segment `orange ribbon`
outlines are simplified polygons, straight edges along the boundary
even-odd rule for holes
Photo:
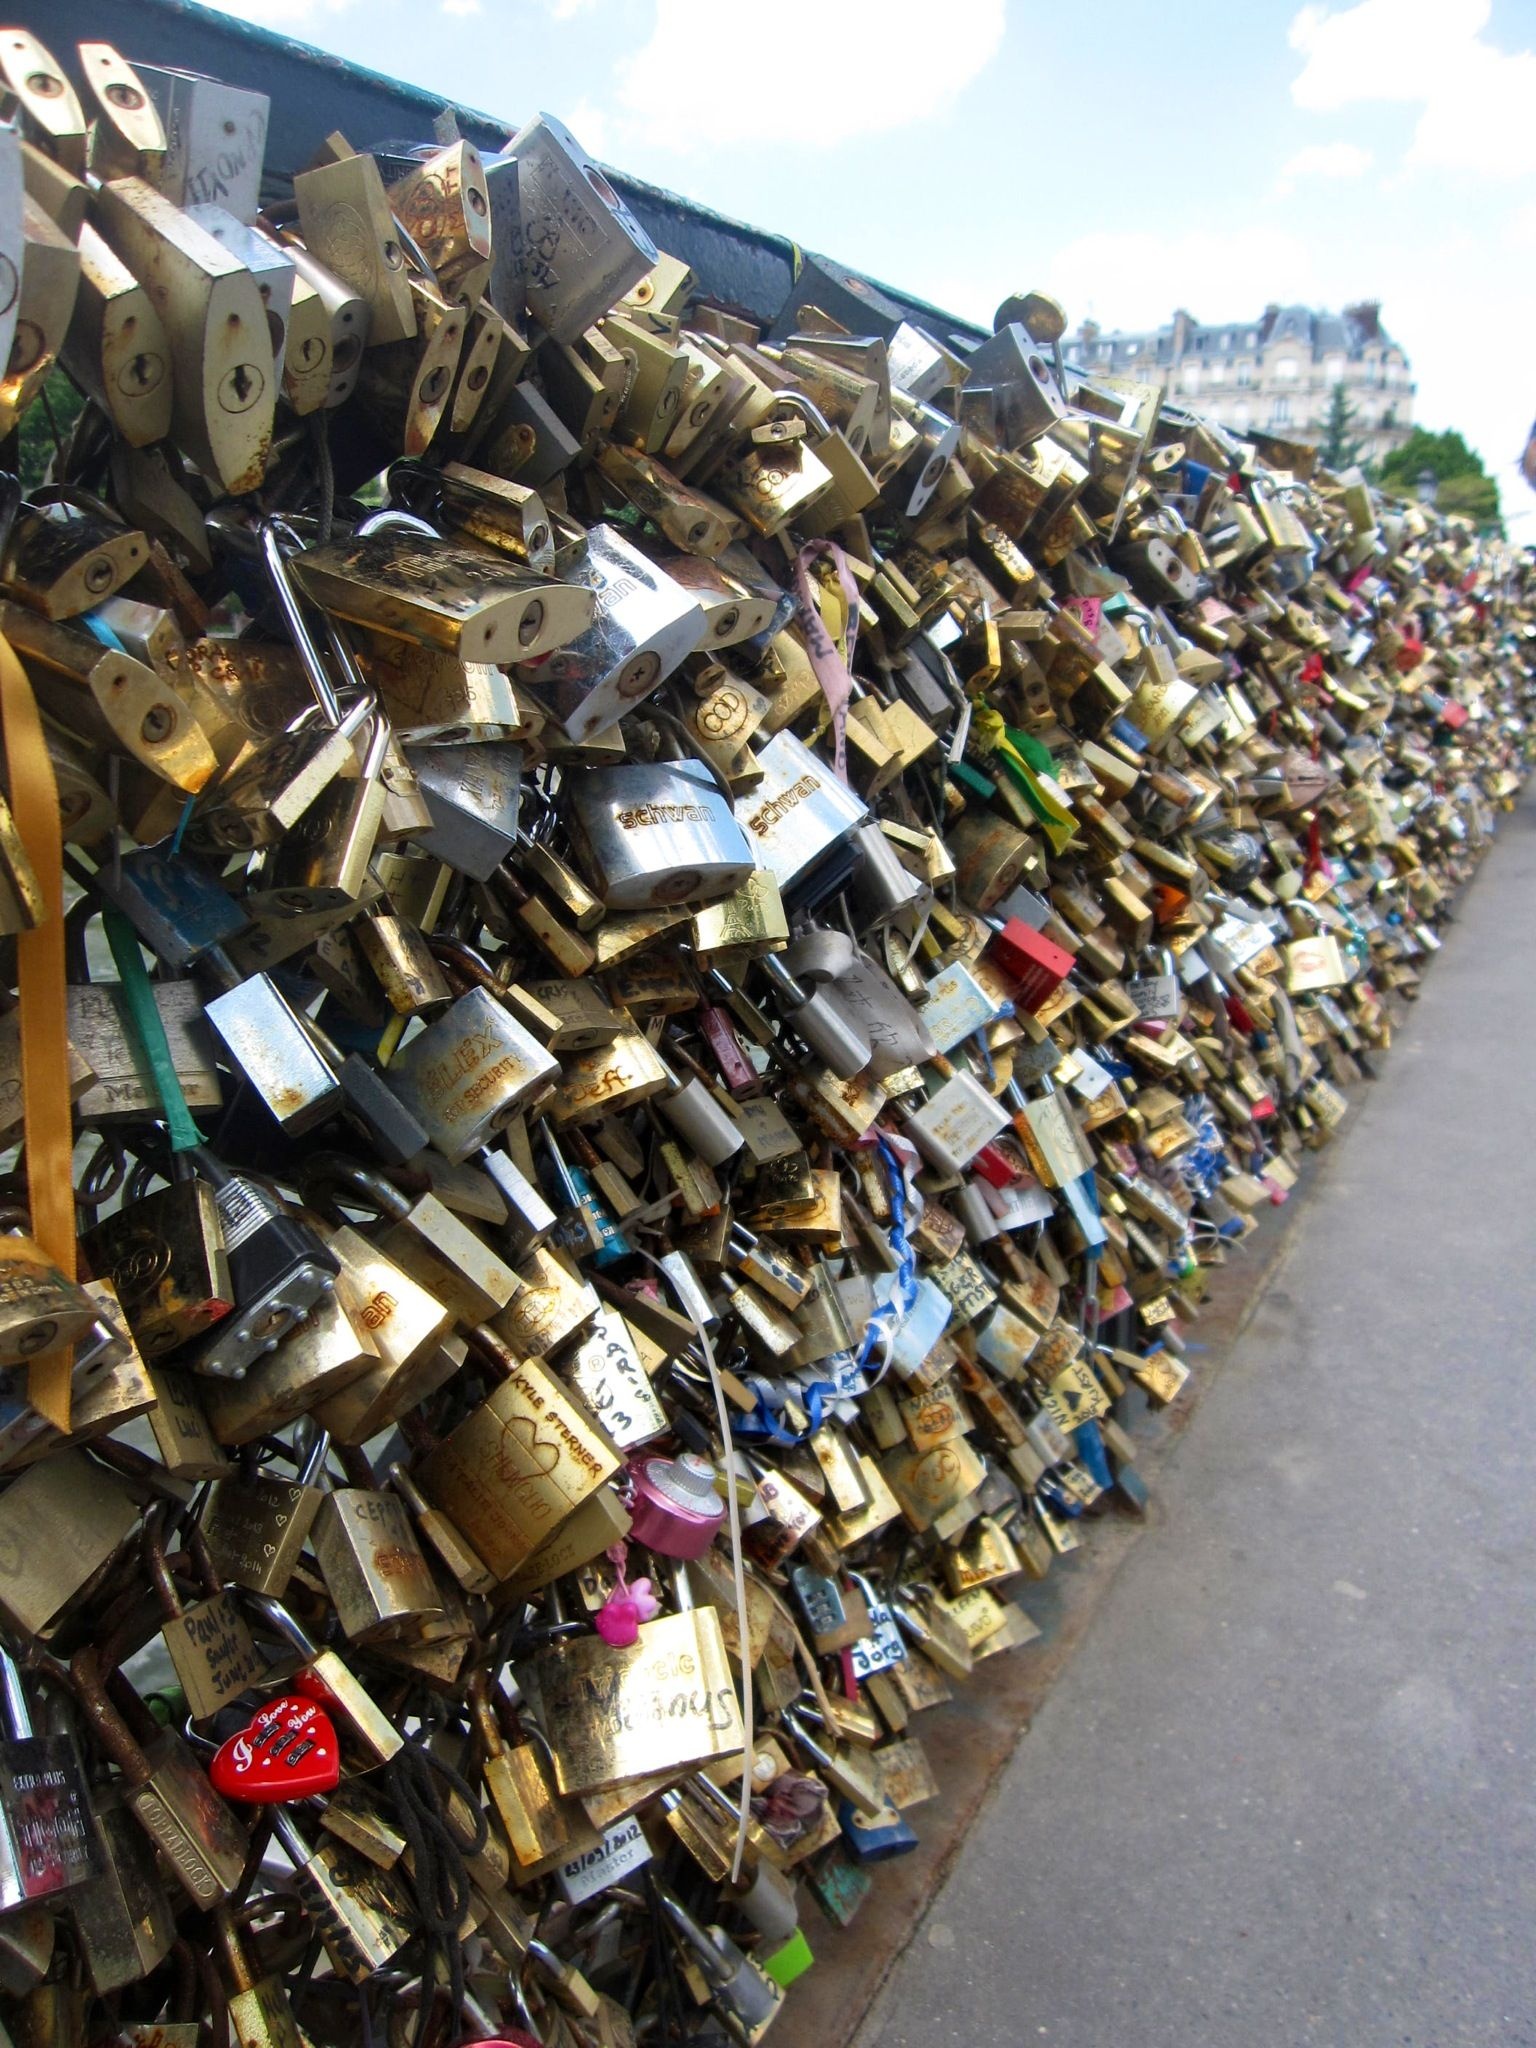
[[[72,1160],[74,1140],[68,1066],[62,843],[57,785],[31,683],[9,643],[0,634],[0,706],[13,816],[39,885],[44,910],[40,925],[17,934],[25,1152],[33,1239],[67,1280],[76,1278],[76,1229]],[[36,1356],[29,1364],[27,1393],[30,1403],[61,1432],[70,1428],[72,1344]]]

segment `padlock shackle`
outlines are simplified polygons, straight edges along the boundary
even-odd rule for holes
[[[318,1646],[303,1627],[273,1595],[257,1592],[247,1592],[247,1604],[295,1649],[307,1663],[312,1663],[319,1653]]]
[[[409,1215],[412,1204],[379,1170],[334,1151],[320,1151],[304,1161],[298,1172],[297,1181],[301,1196],[307,1205],[325,1212],[325,1191],[351,1194],[362,1198],[362,1205],[372,1207],[380,1217],[399,1222]]]
[[[185,1610],[167,1559],[166,1546],[167,1507],[164,1502],[156,1502],[144,1518],[141,1542],[141,1552],[157,1600],[167,1621],[181,1619]]]
[[[288,571],[284,543],[289,553],[303,552],[302,545],[287,523],[269,518],[260,524],[260,552],[270,583],[318,707],[327,724],[334,729],[342,723],[341,705],[310,633]]]
[[[89,1643],[77,1648],[69,1663],[70,1680],[87,1721],[99,1745],[135,1789],[147,1783],[153,1773],[139,1742],[135,1739],[127,1722],[108,1698],[105,1689],[106,1677],[99,1651]]]

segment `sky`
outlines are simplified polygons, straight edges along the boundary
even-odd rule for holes
[[[1536,0],[1377,0],[1296,6],[1293,0],[1049,0],[454,0],[228,0],[223,9],[513,123],[544,109],[563,118],[591,153],[617,168],[779,233],[984,324],[1007,293],[1039,287],[1105,327],[1157,326],[1179,305],[1206,322],[1252,319],[1271,301],[1331,308],[1373,297],[1412,365],[1419,423],[1461,429],[1498,479],[1512,538],[1536,545],[1536,499],[1516,467],[1536,406]]]

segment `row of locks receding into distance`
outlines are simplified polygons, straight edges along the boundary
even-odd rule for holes
[[[1277,440],[1241,441],[1144,384],[1064,362],[1062,310],[1040,292],[1009,300],[980,344],[815,257],[765,332],[658,249],[566,128],[542,115],[485,158],[443,117],[435,140],[369,155],[334,132],[306,168],[263,167],[268,103],[250,90],[0,30],[1,432],[0,681],[10,800],[0,805],[6,1230],[0,1242],[0,1599],[9,1736],[0,1746],[0,1987],[16,2048],[423,2048],[487,2036],[564,2048],[759,2038],[814,1955],[818,1911],[843,1925],[924,1824],[952,1693],[1038,1638],[1030,1591],[1110,1513],[1142,1510],[1145,1412],[1176,1400],[1207,1281],[1336,1129],[1525,768],[1536,596],[1523,556]]]

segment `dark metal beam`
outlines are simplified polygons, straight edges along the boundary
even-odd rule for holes
[[[483,150],[497,150],[534,108],[521,109],[517,118],[498,116],[451,102],[281,35],[252,26],[190,0],[19,0],[10,18],[31,29],[70,66],[74,44],[84,39],[112,41],[127,58],[204,73],[267,94],[272,102],[266,162],[275,171],[288,174],[305,166],[327,134],[338,129],[359,149],[431,137],[434,117],[451,104],[462,133]],[[792,241],[725,216],[616,170],[612,179],[657,244],[689,264],[704,294],[769,326],[793,290],[798,251]],[[939,337],[981,338],[982,331],[890,286],[874,285],[878,294]]]

